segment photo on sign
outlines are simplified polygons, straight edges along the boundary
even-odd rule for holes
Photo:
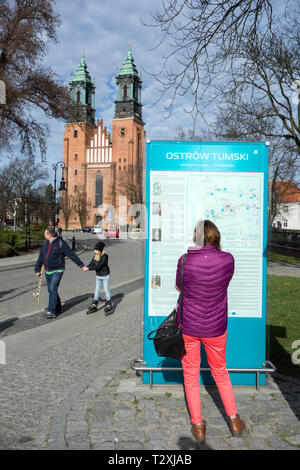
[[[156,215],[161,216],[162,214],[162,206],[160,202],[154,202],[152,205],[152,215]]]
[[[161,277],[160,275],[156,275],[154,276],[153,274],[152,279],[152,289],[156,289],[161,287]]]
[[[156,228],[152,230],[152,241],[155,242],[160,242],[162,238],[162,232],[160,228]]]
[[[155,182],[153,185],[153,196],[161,196],[162,192],[162,186],[160,182]]]

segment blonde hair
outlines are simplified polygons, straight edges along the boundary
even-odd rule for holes
[[[209,245],[213,246],[221,251],[221,244],[220,246],[221,237],[220,233],[218,229],[214,223],[208,220],[201,220],[197,222],[195,227],[193,237],[193,241],[196,245],[201,246]]]

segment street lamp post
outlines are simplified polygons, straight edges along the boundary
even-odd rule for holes
[[[56,193],[56,181],[57,183],[56,176],[57,168],[60,166],[62,169],[62,178],[60,182],[59,192],[60,191],[66,191],[65,182],[63,176],[64,161],[60,161],[55,164],[51,165],[54,170],[54,213],[54,217],[53,221],[54,227],[55,229],[56,223],[56,214],[57,210]]]
[[[18,204],[16,200],[14,202],[14,211],[13,215],[14,219],[14,232],[16,232],[16,222],[17,212]]]

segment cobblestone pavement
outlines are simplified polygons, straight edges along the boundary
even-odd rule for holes
[[[128,368],[118,372],[105,383],[98,378],[85,390],[79,396],[72,406],[66,421],[66,439],[65,444],[69,449],[128,450],[198,450],[197,446],[191,437],[189,416],[184,398],[183,386],[156,386],[152,389],[141,384],[139,379],[133,378],[132,370]],[[268,386],[258,392],[252,389],[234,387],[238,410],[247,424],[247,431],[242,438],[231,438],[223,413],[221,402],[215,388],[201,387],[203,416],[207,423],[207,438],[202,450],[255,450],[291,450],[300,448],[300,428],[299,421],[290,407],[278,385],[271,379]],[[286,390],[293,397],[294,403],[300,413],[299,383],[288,381],[280,383],[286,385]]]

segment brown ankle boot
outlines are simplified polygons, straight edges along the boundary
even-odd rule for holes
[[[246,427],[245,422],[241,420],[239,415],[237,413],[236,418],[228,418],[230,430],[232,434],[233,437],[240,437],[243,431]]]
[[[206,422],[205,421],[201,421],[203,422],[199,424],[192,424],[192,426],[191,430],[192,434],[196,440],[199,445],[205,441],[206,426]]]

